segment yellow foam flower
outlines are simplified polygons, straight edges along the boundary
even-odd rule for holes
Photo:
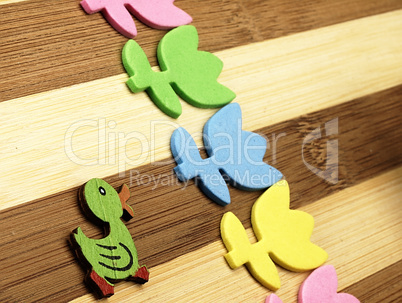
[[[221,221],[221,235],[228,252],[225,257],[231,268],[235,269],[244,264],[255,278],[263,285],[272,290],[277,290],[280,286],[280,279],[274,262],[291,271],[298,272],[307,271],[321,266],[328,257],[327,253],[321,248],[309,241],[314,225],[314,218],[309,214],[302,211],[289,209],[290,202],[289,187],[287,181],[279,181],[262,194],[253,205],[251,217],[252,226],[257,239],[257,243],[251,244],[240,220],[231,212],[225,213]]]

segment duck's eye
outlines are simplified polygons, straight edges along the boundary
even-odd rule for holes
[[[106,191],[103,187],[99,187],[99,190],[100,194],[104,196],[105,194],[106,196]]]

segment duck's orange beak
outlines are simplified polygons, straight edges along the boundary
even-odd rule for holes
[[[125,184],[123,184],[118,195],[120,199],[123,211],[123,219],[127,221],[134,217],[134,213],[131,207],[126,203],[127,201],[130,197],[130,192],[128,186]]]

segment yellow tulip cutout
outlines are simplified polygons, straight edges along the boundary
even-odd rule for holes
[[[231,268],[236,268],[245,264],[253,276],[263,285],[272,290],[277,290],[280,286],[280,281],[277,269],[274,262],[290,271],[299,272],[307,271],[321,266],[328,259],[328,254],[321,248],[309,241],[314,225],[314,218],[309,214],[302,211],[289,209],[290,202],[289,187],[287,181],[279,181],[262,194],[253,205],[251,217],[252,226],[258,242],[251,244],[240,220],[231,212],[225,213],[221,221],[221,235],[228,252],[225,257]]]

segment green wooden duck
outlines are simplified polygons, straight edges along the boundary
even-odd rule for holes
[[[87,283],[91,285],[101,297],[107,297],[114,294],[114,283],[120,280],[130,280],[142,284],[148,281],[149,273],[145,266],[140,267],[138,263],[137,251],[130,233],[120,217],[128,220],[132,218],[134,214],[131,208],[126,202],[130,196],[130,192],[126,184],[122,186],[120,193],[117,193],[113,187],[103,180],[94,178],[87,182],[81,189],[79,193],[79,199],[84,212],[99,225],[103,225],[108,234],[105,238],[99,239],[91,239],[85,236],[80,227],[74,230],[71,234],[71,242],[76,251],[78,256],[87,267],[88,271],[86,278]]]

